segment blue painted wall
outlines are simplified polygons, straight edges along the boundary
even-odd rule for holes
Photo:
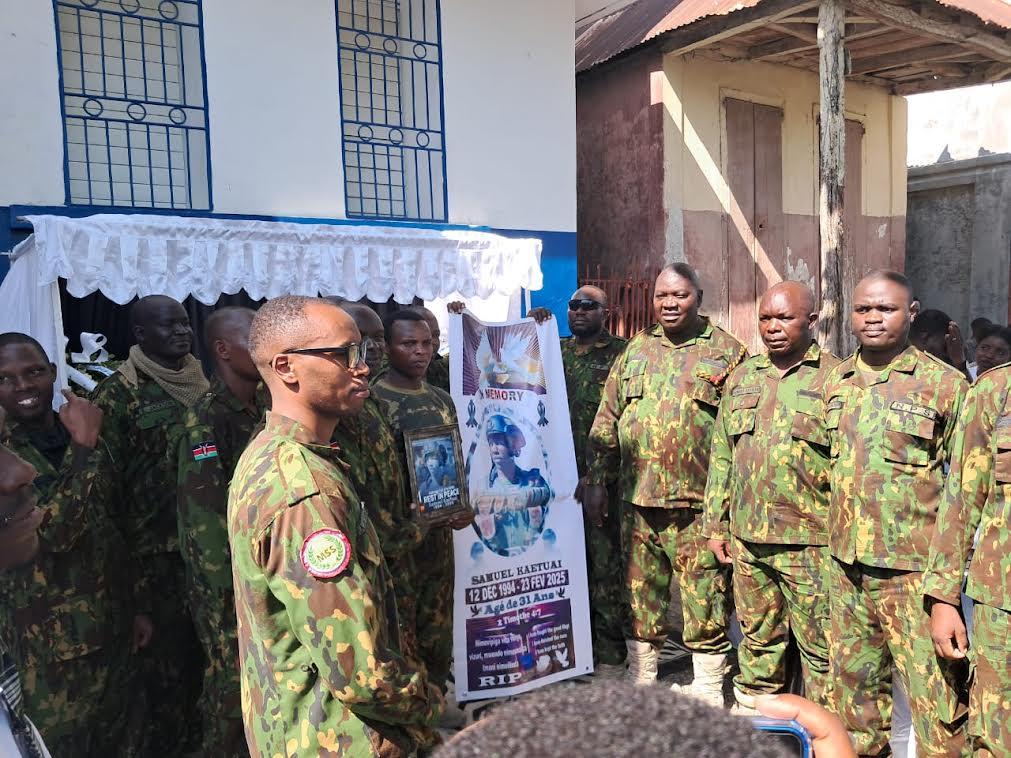
[[[578,285],[577,279],[576,232],[550,232],[527,230],[492,229],[493,232],[509,238],[539,238],[542,242],[541,266],[543,275],[543,289],[531,292],[531,307],[544,307],[551,310],[558,322],[560,336],[568,336],[567,305],[569,298]]]

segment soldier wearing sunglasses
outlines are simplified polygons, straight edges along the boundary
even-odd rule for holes
[[[589,434],[611,366],[624,349],[627,341],[609,333],[604,324],[609,311],[606,293],[595,286],[583,286],[573,293],[568,304],[567,319],[572,336],[561,340],[561,350],[565,374],[575,454],[580,480],[575,497],[580,500],[586,475],[586,447]],[[629,611],[624,596],[620,535],[620,503],[615,486],[608,490],[609,505],[607,515],[599,527],[590,517],[584,519],[591,612],[591,628],[596,676],[611,678],[622,674],[625,668],[626,648],[623,629]],[[528,314],[539,322],[551,315],[546,309],[536,308]]]
[[[249,338],[250,352],[272,397],[264,429],[252,440],[238,462],[229,495],[228,522],[238,622],[240,674],[245,701],[253,705],[242,713],[251,756],[288,755],[302,758],[333,753],[352,755],[409,755],[438,741],[432,727],[443,701],[422,670],[402,656],[396,599],[379,537],[331,439],[340,417],[358,414],[369,394],[366,348],[352,318],[332,304],[318,299],[288,296],[266,302],[254,317]]]

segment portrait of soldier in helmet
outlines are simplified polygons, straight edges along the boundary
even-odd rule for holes
[[[491,462],[486,488],[475,498],[475,526],[488,546],[498,554],[507,556],[520,553],[536,541],[544,525],[548,503],[552,495],[550,487],[538,468],[522,469],[517,461],[527,443],[522,430],[505,414],[493,414],[485,422],[485,437]]]

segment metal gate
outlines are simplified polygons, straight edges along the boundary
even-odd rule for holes
[[[600,264],[593,267],[586,266],[579,285],[590,285],[598,287],[606,293],[610,307],[610,313],[605,322],[606,328],[614,335],[627,338],[648,327],[654,323],[652,294],[655,281],[660,269],[651,272],[647,278],[615,277],[605,276]]]

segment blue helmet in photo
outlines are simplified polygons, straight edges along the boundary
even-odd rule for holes
[[[518,455],[526,443],[525,437],[519,427],[509,418],[501,414],[494,414],[487,419],[486,426],[486,439],[490,439],[492,435],[499,434],[503,435],[507,438],[512,455]]]

